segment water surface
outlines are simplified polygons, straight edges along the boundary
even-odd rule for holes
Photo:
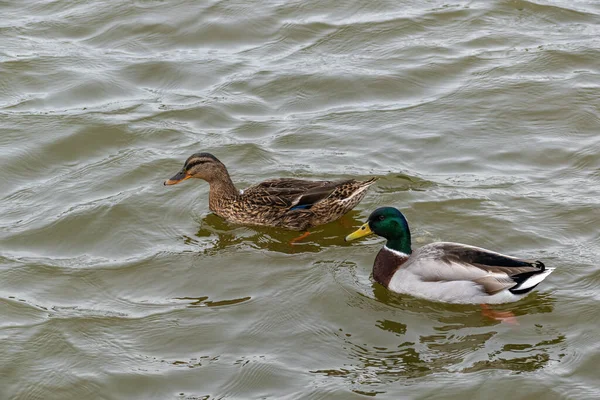
[[[316,1],[41,1],[1,2],[0,37],[0,399],[356,399],[372,396],[383,399],[463,399],[467,398],[598,399],[600,348],[596,333],[599,323],[600,123],[600,5],[593,1],[491,1],[487,2],[399,1],[352,2]],[[498,308],[516,313],[518,327],[486,319],[477,306],[440,304],[390,293],[370,280],[371,263],[382,242],[374,237],[347,245],[342,238],[382,204],[402,208],[413,228],[414,247],[439,240],[463,242],[522,257],[539,258],[557,270],[527,299]],[[239,188],[274,176],[325,179],[382,177],[361,204],[343,220],[316,229],[304,244],[291,248],[287,243],[297,233],[232,225],[209,213],[207,184],[197,180],[166,188],[161,183],[179,169],[187,156],[198,151],[212,152],[226,164]]]

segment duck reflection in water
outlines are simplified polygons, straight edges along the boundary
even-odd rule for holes
[[[297,246],[289,246],[289,242],[296,236],[295,232],[286,230],[261,227],[249,227],[232,224],[212,213],[200,218],[200,228],[194,237],[184,236],[184,243],[201,247],[204,252],[211,254],[235,246],[247,246],[258,249],[288,254],[303,252],[317,253],[330,246],[341,245],[345,242],[341,238],[348,228],[360,224],[360,213],[354,209],[336,221],[323,225],[311,233],[312,240],[303,242]]]
[[[333,334],[351,361],[338,368],[320,369],[311,372],[329,377],[348,380],[353,392],[373,396],[388,391],[390,383],[442,373],[466,373],[501,369],[519,373],[544,369],[554,362],[559,362],[565,356],[566,336],[552,327],[533,323],[526,327],[521,326],[518,335],[514,335],[515,329],[509,326],[497,330],[499,322],[481,316],[478,308],[467,304],[449,304],[433,302],[408,295],[391,292],[378,283],[374,283],[372,292],[361,295],[366,301],[370,310],[360,322],[359,326],[351,320]],[[519,302],[518,315],[531,315],[553,312],[555,298],[545,293],[534,293]],[[372,326],[386,335],[378,334],[364,326]],[[365,308],[364,302],[354,302],[358,307]]]

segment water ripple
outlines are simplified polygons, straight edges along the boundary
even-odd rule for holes
[[[24,2],[3,4],[0,58],[0,314],[2,398],[91,398],[102,392],[106,398],[217,399],[228,397],[319,398],[379,397],[450,398],[506,396],[508,388],[520,387],[524,396],[597,398],[597,296],[599,171],[598,44],[600,7],[593,1],[405,2],[338,3],[308,0],[254,4],[236,1]],[[370,280],[373,258],[383,242],[375,237],[346,245],[342,237],[364,222],[372,208],[385,205],[401,207],[411,223],[415,247],[437,240],[465,242],[524,257],[538,258],[558,269],[535,293],[520,302],[500,307],[517,315],[518,329],[483,318],[477,306],[451,306],[391,294]],[[315,229],[301,246],[287,245],[297,233],[227,224],[208,210],[208,185],[194,180],[166,189],[162,184],[191,153],[208,150],[225,162],[239,187],[277,177],[324,179],[381,177],[363,201],[345,220]]]

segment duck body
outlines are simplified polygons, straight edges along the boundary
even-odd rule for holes
[[[372,213],[367,223],[357,231],[346,238],[350,240],[373,232],[388,238],[388,243],[380,250],[375,259],[373,269],[373,279],[394,292],[413,295],[431,300],[450,303],[496,304],[516,301],[528,294],[555,269],[546,267],[541,261],[524,260],[476,247],[458,243],[446,242],[437,242],[426,245],[414,251],[410,247],[410,232],[405,218],[396,208],[382,207]]]
[[[361,181],[352,180],[336,181],[311,181],[296,179],[274,179],[251,186],[232,197],[215,195],[211,194],[209,198],[209,207],[214,213],[231,222],[241,224],[278,227],[300,231],[316,226],[325,224],[338,219],[356,206],[364,197],[368,188],[375,180]]]
[[[481,248],[452,242],[437,242],[422,247],[408,255],[385,247],[381,249],[375,260],[374,271],[374,279],[392,291],[449,303],[477,303],[496,304],[516,301],[525,296],[554,270],[550,268],[546,268],[542,262],[522,260],[486,250]]]
[[[266,226],[276,227],[299,231],[331,222],[339,218],[356,206],[365,197],[368,187],[375,183],[376,177],[362,182],[353,179],[336,181],[313,181],[290,178],[285,178],[268,180],[239,191],[234,185],[225,166],[210,153],[197,153],[188,158],[182,170],[171,179],[166,181],[165,185],[175,184],[192,177],[203,179],[210,183],[209,206],[211,211],[230,222],[247,225]]]

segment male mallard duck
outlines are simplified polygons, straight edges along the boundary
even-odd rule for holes
[[[373,184],[377,178],[373,178],[365,181],[348,180],[334,181],[312,181],[290,178],[272,179],[249,187],[242,191],[236,189],[225,166],[214,155],[207,153],[195,153],[186,160],[182,170],[170,179],[164,182],[165,185],[173,185],[190,178],[201,178],[210,184],[209,209],[221,217],[234,223],[278,227],[300,231],[336,220],[356,206],[364,197],[369,186]]]
[[[432,300],[453,303],[480,303],[495,304],[515,301],[525,296],[552,272],[555,268],[548,268],[540,261],[531,261],[514,258],[484,249],[457,243],[439,242],[426,245],[413,252],[411,248],[411,237],[407,221],[400,211],[392,207],[381,207],[372,212],[367,222],[357,230],[346,237],[346,242],[374,233],[387,239],[387,243],[376,256],[373,268],[373,278],[391,291],[409,294]]]

